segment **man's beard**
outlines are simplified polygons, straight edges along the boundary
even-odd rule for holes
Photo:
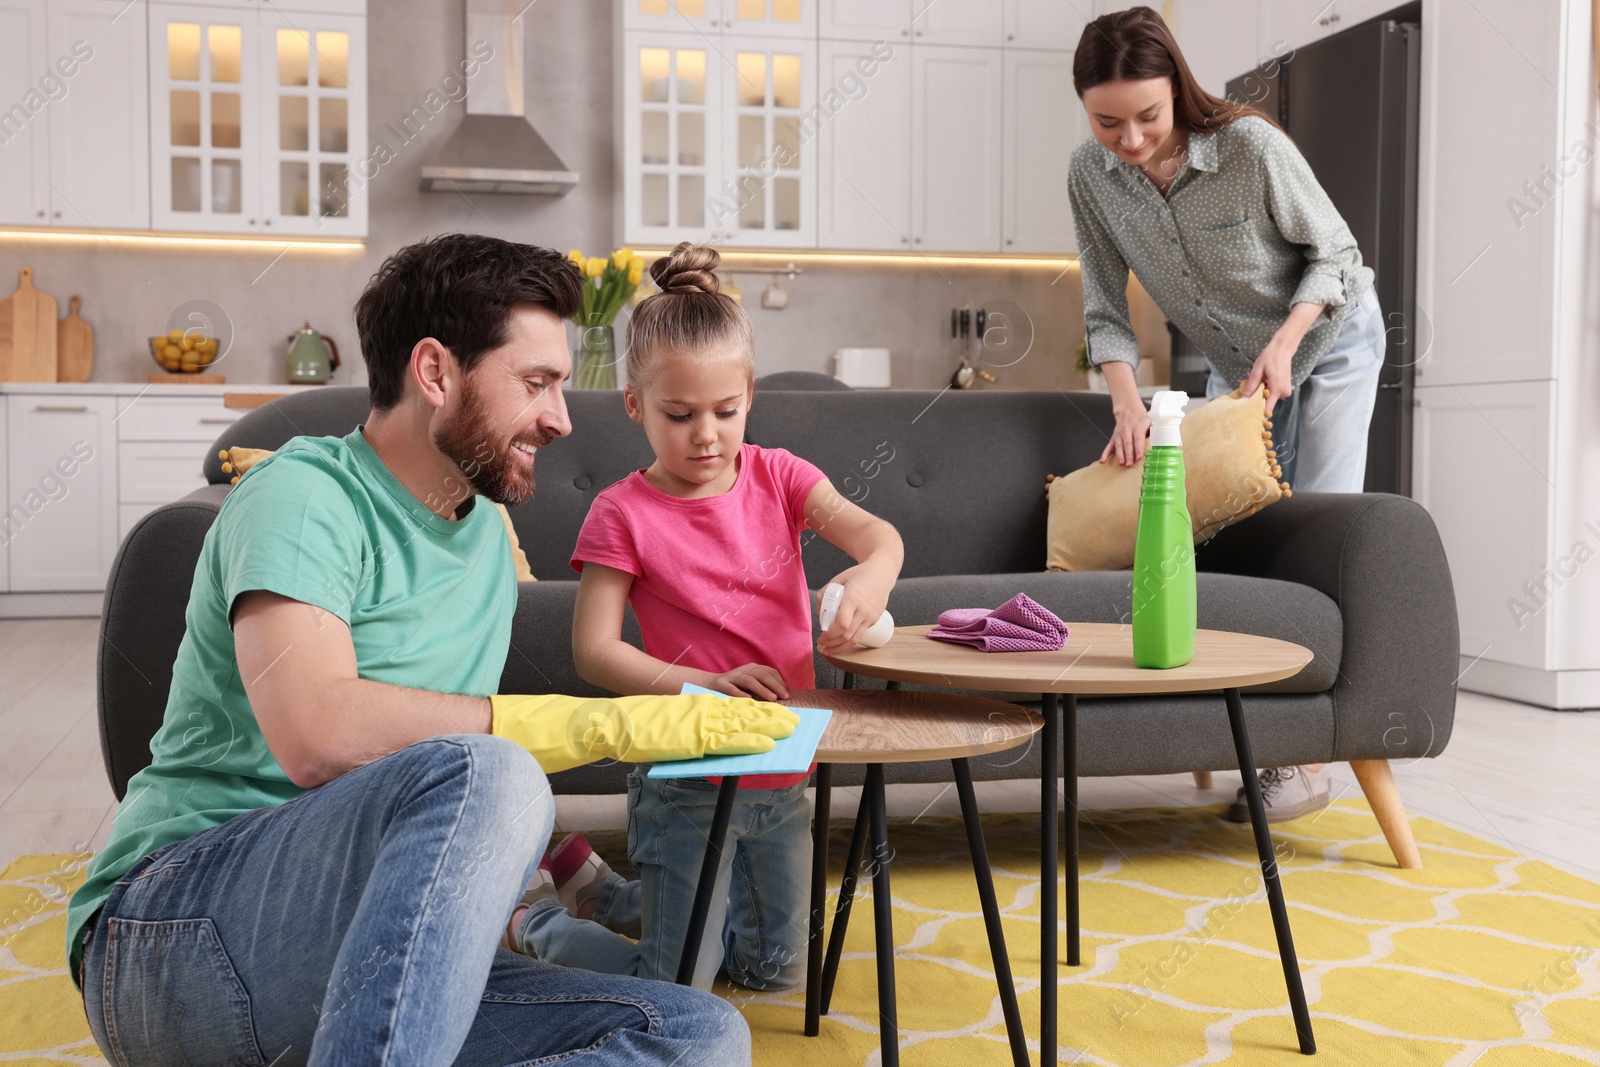
[[[434,432],[435,446],[454,463],[476,492],[499,504],[513,508],[527,500],[534,494],[535,482],[532,470],[512,454],[513,439],[499,437],[495,432],[475,387],[466,382],[459,412],[447,425]],[[517,440],[537,448],[547,445],[552,437],[535,431]],[[465,497],[458,486],[452,485],[450,495]]]

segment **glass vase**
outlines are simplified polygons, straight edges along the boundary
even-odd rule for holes
[[[617,359],[614,327],[610,325],[598,325],[590,326],[578,325],[576,347],[574,353],[574,383],[578,388],[593,389],[615,389],[617,385]]]

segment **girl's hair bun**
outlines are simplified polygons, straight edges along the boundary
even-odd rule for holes
[[[656,259],[650,266],[650,276],[663,294],[718,294],[719,282],[715,272],[720,263],[720,255],[715,248],[693,244],[686,241],[679,244],[667,255]]]

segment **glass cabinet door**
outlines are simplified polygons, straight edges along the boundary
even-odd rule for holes
[[[650,243],[708,239],[717,227],[708,205],[718,172],[719,129],[712,124],[721,120],[720,87],[727,77],[722,57],[698,34],[625,34],[623,91],[627,94],[623,157],[619,166],[624,178],[624,231],[632,243]]]
[[[724,32],[745,36],[790,37],[811,40],[817,36],[818,24],[816,0],[724,0]]]
[[[374,169],[380,160],[366,151],[365,62],[364,19],[283,11],[262,10],[259,48],[263,86],[260,117],[262,198],[261,213],[269,232],[333,236],[357,235],[366,233],[366,186],[376,173],[358,171],[363,162]]]
[[[258,212],[258,171],[255,157],[256,87],[252,41],[257,17],[255,12],[151,3],[149,10],[151,129],[152,223],[158,229],[254,233],[264,229]]]
[[[622,0],[623,29],[692,33],[720,31],[725,7],[730,7],[736,0]]]
[[[723,62],[734,65],[718,112],[724,124],[723,176],[710,200],[712,220],[721,237],[731,245],[767,247],[803,247],[815,245],[816,117],[805,114],[815,102],[816,54],[814,42],[781,42],[755,37],[723,38]]]

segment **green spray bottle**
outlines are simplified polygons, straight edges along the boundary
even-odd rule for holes
[[[1188,663],[1194,656],[1197,620],[1193,525],[1186,504],[1184,464],[1180,426],[1188,396],[1183,391],[1160,391],[1151,399],[1149,447],[1145,453],[1133,573],[1132,634],[1134,663],[1140,668],[1172,668]]]

